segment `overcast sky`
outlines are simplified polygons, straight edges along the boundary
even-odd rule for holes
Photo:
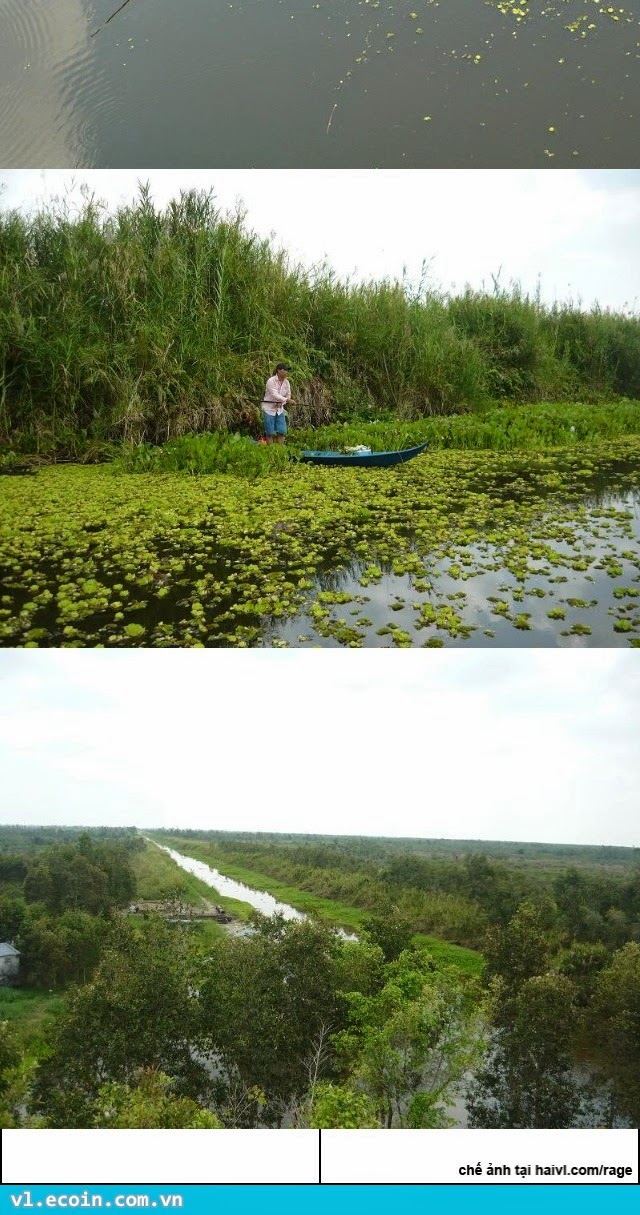
[[[0,822],[167,826],[198,828],[638,845],[640,667],[631,651],[445,651],[423,655],[277,651],[0,651]]]
[[[533,294],[539,281],[545,302],[572,300],[590,308],[596,300],[602,308],[640,311],[640,170],[473,170],[198,171],[60,170],[5,170],[0,172],[0,207],[30,209],[55,196],[79,200],[82,182],[112,209],[135,196],[138,181],[150,181],[154,199],[161,205],[186,188],[213,189],[222,211],[233,209],[240,200],[246,209],[248,225],[262,236],[274,234],[277,245],[286,248],[293,260],[310,266],[326,259],[340,278],[398,278],[406,267],[410,281],[418,281],[423,260],[429,264],[431,286],[447,291],[492,285],[492,273],[507,287],[513,279]]]

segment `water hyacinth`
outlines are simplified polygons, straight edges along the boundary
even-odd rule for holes
[[[587,447],[535,452],[434,451],[396,469],[322,469],[291,462],[272,476],[249,478],[222,472],[195,476],[168,472],[125,475],[106,465],[42,467],[36,477],[6,477],[0,510],[0,640],[6,646],[124,646],[373,645],[636,644],[640,638],[639,576],[640,553],[634,513],[639,487],[640,439],[632,437]]]

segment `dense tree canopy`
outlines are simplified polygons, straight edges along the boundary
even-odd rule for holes
[[[40,1066],[36,1088],[37,1104],[54,1127],[89,1126],[99,1088],[109,1080],[128,1084],[141,1068],[157,1069],[168,1074],[184,1092],[197,1098],[207,1085],[206,1072],[196,1057],[199,1031],[196,992],[196,960],[188,938],[154,919],[142,925],[121,921],[115,924],[92,980],[72,993],[66,1011],[57,1024],[49,1056]]]
[[[474,847],[463,853],[420,851],[419,842],[354,842],[225,838],[222,861],[250,867],[325,899],[345,899],[359,936],[346,941],[324,922],[256,918],[243,935],[225,935],[213,924],[170,923],[152,912],[143,920],[125,911],[135,892],[133,859],[145,842],[132,833],[31,831],[18,850],[16,829],[4,828],[8,848],[0,861],[0,938],[14,942],[21,953],[20,990],[2,996],[10,1014],[54,999],[62,1006],[24,1032],[20,1017],[0,1035],[1,1102],[4,1125],[151,1127],[173,1126],[428,1127],[447,1125],[452,1105],[468,1088],[467,1107],[471,1126],[552,1127],[583,1125],[637,1125],[640,1115],[640,881],[637,866],[609,853],[591,870],[568,850],[569,867],[524,849],[509,860]],[[437,935],[482,947],[485,973],[473,979],[464,969],[463,950],[438,951]],[[183,882],[181,899],[192,895]]]

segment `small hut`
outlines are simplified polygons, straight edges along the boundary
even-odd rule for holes
[[[10,942],[0,942],[0,985],[16,985],[19,981],[20,953]]]

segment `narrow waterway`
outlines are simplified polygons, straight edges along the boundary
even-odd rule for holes
[[[281,915],[286,921],[303,920],[307,918],[304,914],[288,904],[280,902],[267,892],[256,890],[224,875],[205,863],[150,840],[156,846],[167,853],[176,864],[210,886],[221,896],[233,898],[248,904],[265,916]]]
[[[148,841],[167,853],[176,864],[210,886],[221,896],[233,898],[248,904],[265,916],[281,915],[286,921],[303,921],[308,918],[305,914],[293,907],[278,900],[266,891],[257,890],[224,875],[214,868],[194,858],[181,854],[175,850],[149,839]],[[338,928],[337,932],[343,939],[356,940],[356,936]]]

